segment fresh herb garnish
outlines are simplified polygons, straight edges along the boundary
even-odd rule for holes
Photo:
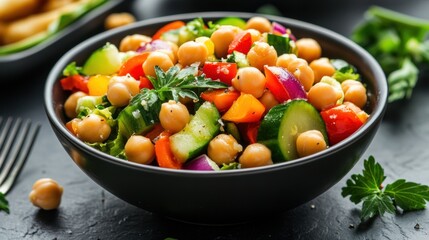
[[[419,66],[425,65],[428,66],[429,62],[429,40],[426,38],[429,33],[429,21],[412,17],[398,12],[375,6],[372,6],[366,13],[364,21],[353,30],[351,39],[366,49],[378,61],[387,77],[389,89],[389,102],[410,98],[413,90],[417,82],[419,73]]]
[[[172,100],[179,101],[180,97],[183,98],[187,97],[197,101],[199,97],[197,90],[200,89],[206,89],[211,88],[213,89],[226,88],[229,86],[224,83],[207,78],[203,75],[197,76],[198,72],[198,65],[195,64],[180,70],[180,67],[174,66],[165,72],[159,67],[155,65],[155,70],[156,78],[150,76],[148,77],[152,84],[155,90],[153,90],[161,101]]]
[[[408,182],[404,179],[400,179],[388,185],[383,189],[382,184],[386,177],[384,174],[384,170],[380,164],[376,162],[373,156],[369,156],[368,160],[364,160],[364,168],[362,174],[353,174],[350,179],[346,181],[346,186],[342,188],[342,196],[345,197],[350,196],[350,200],[356,204],[363,202],[361,214],[361,221],[364,222],[378,215],[383,216],[385,212],[393,214],[400,208],[404,211],[420,210],[425,208],[426,201],[429,201],[429,187],[418,183]]]
[[[77,75],[82,74],[82,67],[76,65],[76,62],[71,62],[65,67],[63,71],[63,75],[68,77],[69,76]]]
[[[4,211],[9,214],[9,204],[6,198],[5,199],[5,195],[1,192],[0,193],[0,211]]]

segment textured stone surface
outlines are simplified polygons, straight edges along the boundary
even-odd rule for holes
[[[359,225],[359,207],[340,196],[341,190],[350,174],[362,171],[363,158],[373,155],[383,166],[387,176],[386,183],[402,178],[421,183],[429,184],[429,149],[427,143],[429,139],[429,106],[429,87],[427,74],[421,78],[411,100],[389,105],[385,118],[372,144],[359,162],[348,175],[332,188],[317,198],[297,208],[270,218],[233,226],[198,226],[172,221],[137,208],[122,201],[101,188],[84,174],[71,160],[59,143],[50,127],[43,108],[43,93],[44,81],[55,59],[46,61],[46,66],[38,71],[30,73],[25,77],[6,83],[0,78],[0,113],[4,116],[13,115],[32,119],[41,123],[42,127],[36,143],[26,165],[15,186],[7,196],[10,203],[11,214],[0,213],[0,239],[164,239],[169,237],[179,239],[211,239],[218,240],[241,239],[416,239],[429,239],[429,214],[427,210],[394,215],[386,215],[382,218],[377,218],[365,225]],[[347,35],[351,29],[361,18],[363,11],[373,2],[369,1],[327,1],[337,4],[318,8],[319,12],[295,11],[299,5],[295,3],[292,8],[280,7],[287,16],[315,23]],[[27,198],[34,181],[42,177],[52,177],[63,185],[65,189],[61,206],[58,210],[49,212],[41,211],[31,205]],[[191,0],[193,7],[177,3],[163,8],[154,6],[156,1],[145,1],[135,4],[133,10],[140,19],[179,12],[205,10],[207,6],[200,8]],[[407,2],[403,1],[376,1],[382,4],[422,18],[429,8],[428,0]],[[217,4],[215,10],[254,11],[251,4],[246,8],[239,8],[238,4],[224,8]],[[416,230],[415,225],[419,224],[420,228]],[[159,1],[159,5],[168,1]],[[227,1],[220,1],[226,6]]]

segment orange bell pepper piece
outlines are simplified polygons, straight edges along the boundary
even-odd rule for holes
[[[155,142],[155,153],[158,164],[160,167],[176,169],[181,169],[182,165],[182,163],[175,158],[172,151],[170,146],[170,142],[169,138],[171,134],[167,131],[163,131],[160,135],[159,139]]]
[[[256,98],[253,95],[249,94],[242,93],[232,105],[229,109],[222,117],[223,120],[231,121],[236,123],[251,122],[255,122],[259,121],[262,117],[265,111],[265,106]]]
[[[232,105],[235,100],[240,96],[240,92],[235,90],[225,89],[218,89],[214,90],[209,90],[204,92],[200,95],[203,100],[208,101],[213,103],[220,112],[224,112],[228,110]]]

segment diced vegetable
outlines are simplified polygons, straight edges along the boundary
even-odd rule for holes
[[[227,56],[227,58],[226,62],[232,63],[236,63],[239,69],[240,68],[246,67],[250,66],[246,55],[242,53],[237,51],[233,51],[232,53]]]
[[[116,73],[118,71],[122,64],[121,56],[120,56],[118,48],[114,45],[110,43],[106,43],[104,46],[94,51],[91,55],[86,61],[83,66],[82,72],[86,75],[91,75],[102,74],[107,75]]]
[[[219,171],[220,169],[218,165],[205,154],[203,154],[199,156],[183,165],[183,169],[191,170],[204,171]]]
[[[142,66],[142,65],[146,60],[149,54],[149,52],[145,52],[131,57],[124,62],[119,69],[118,74],[120,76],[124,76],[128,74],[130,74],[134,79],[139,80],[140,78],[145,76]]]
[[[174,21],[172,22],[167,24],[160,28],[152,37],[153,40],[160,39],[163,34],[169,31],[181,28],[181,27],[185,26],[185,23],[182,21]]]
[[[73,91],[73,92],[77,91],[81,91],[87,93],[89,92],[88,85],[87,87],[88,79],[89,78],[79,75],[73,75],[61,79],[60,81],[62,89],[65,90]]]
[[[129,138],[133,134],[142,134],[148,131],[152,128],[155,123],[159,122],[158,114],[160,110],[162,102],[158,100],[156,94],[146,89],[132,98],[129,105],[122,110],[119,114],[117,119],[118,121],[119,133]]]
[[[236,76],[237,72],[237,65],[236,63],[216,62],[205,62],[205,63],[202,70],[206,77],[215,80],[219,80],[229,85],[231,85],[231,83],[232,79]]]
[[[184,129],[177,133],[173,134],[170,138],[171,145],[171,149],[174,155],[179,161],[183,163],[192,158],[202,153],[209,142],[214,136],[216,136],[220,129],[220,125],[219,121],[220,117],[219,113],[217,109],[212,103],[208,102],[204,102],[198,109],[195,114],[192,118],[190,122],[186,125]]]
[[[285,69],[281,67],[271,66],[264,66],[267,83],[267,87],[273,94],[277,101],[284,102],[290,99],[307,99],[307,94],[302,84],[296,79],[294,75]]]
[[[175,158],[171,150],[170,133],[167,131],[165,131],[160,134],[159,138],[155,143],[155,153],[157,162],[160,167],[176,169],[181,169],[182,167],[182,163]]]
[[[201,94],[201,98],[206,101],[208,101],[214,103],[216,107],[220,112],[224,112],[228,110],[232,105],[235,100],[240,96],[240,92],[236,90],[226,89],[214,89],[216,90],[211,90],[205,91]]]
[[[271,109],[270,110],[263,119],[259,128],[257,138],[258,142],[267,146],[271,151],[273,160],[278,161],[288,161],[298,158],[298,154],[296,148],[296,139],[299,134],[309,130],[319,130],[323,135],[327,143],[328,139],[324,122],[319,113],[311,104],[304,100],[297,99],[276,106]]]
[[[265,111],[265,106],[256,98],[253,95],[249,94],[242,93],[232,105],[229,109],[222,117],[223,120],[231,121],[237,123],[252,122],[256,122],[260,120]]]
[[[232,16],[228,17],[226,17],[218,20],[217,22],[216,20],[216,24],[221,25],[230,25],[238,27],[242,29],[245,29],[246,25],[246,21],[241,18]]]
[[[94,96],[101,96],[106,94],[108,87],[109,82],[111,77],[107,75],[94,75],[89,78],[87,85],[89,91],[89,95]]]
[[[364,124],[362,122],[354,111],[345,105],[340,105],[330,108],[321,112],[321,115],[326,125],[327,132],[329,137],[329,142],[331,146],[343,140],[352,134]]]
[[[235,51],[245,54],[247,54],[249,51],[252,45],[252,40],[250,32],[242,32],[238,34],[237,34],[233,40],[230,44],[228,48],[228,54],[230,54],[234,52]]]
[[[276,51],[279,56],[286,53],[292,53],[295,51],[293,43],[290,43],[294,41],[287,35],[283,35],[271,34],[269,33],[267,36],[267,40],[268,44],[274,47]]]

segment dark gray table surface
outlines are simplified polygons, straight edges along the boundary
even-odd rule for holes
[[[11,214],[0,212],[0,239],[164,239],[169,237],[179,239],[380,239],[429,239],[429,210],[393,215],[388,214],[365,225],[359,225],[359,211],[360,207],[341,197],[341,189],[350,175],[361,171],[364,159],[371,155],[384,166],[387,177],[386,183],[402,178],[416,182],[429,184],[429,106],[428,73],[421,77],[412,98],[408,101],[389,105],[383,122],[372,144],[358,163],[347,176],[326,192],[313,200],[294,209],[268,219],[258,219],[253,222],[232,226],[207,226],[191,225],[170,220],[135,207],[117,198],[97,185],[76,166],[56,139],[45,115],[43,103],[44,80],[60,54],[55,59],[42,59],[43,65],[31,71],[26,71],[26,66],[21,66],[26,75],[8,79],[0,76],[0,116],[20,116],[40,123],[42,127],[27,163],[14,187],[7,196],[10,203]],[[384,6],[412,15],[428,19],[429,1],[425,0],[345,1],[264,1],[276,5],[283,15],[289,17],[314,23],[348,36],[353,28],[362,18],[364,12],[372,3]],[[132,3],[129,9],[140,19],[185,12],[221,10],[255,12],[261,4],[250,1],[188,1],[142,0]],[[65,188],[60,208],[55,211],[40,211],[29,202],[28,195],[34,181],[43,177],[49,177],[58,181]],[[420,229],[415,229],[416,224],[420,224]]]

